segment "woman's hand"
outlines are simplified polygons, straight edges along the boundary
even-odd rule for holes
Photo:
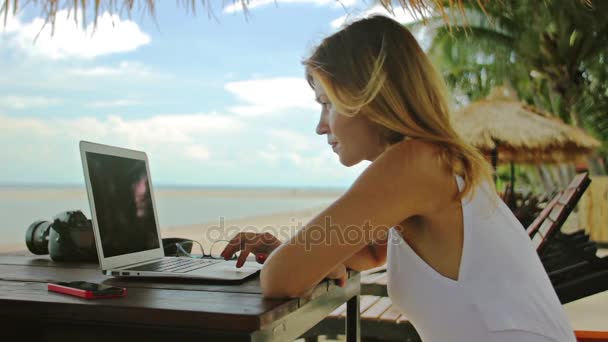
[[[222,257],[227,260],[231,259],[236,252],[241,251],[236,264],[238,268],[242,267],[245,262],[248,255],[252,252],[256,257],[256,262],[263,264],[270,253],[282,244],[280,240],[279,240],[273,235],[269,233],[240,232],[236,236],[232,238],[227,246],[221,254]]]
[[[345,287],[348,277],[348,273],[344,264],[340,264],[326,276],[326,278],[335,280],[337,285],[341,287]]]

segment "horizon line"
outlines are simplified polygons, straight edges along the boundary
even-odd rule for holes
[[[273,189],[282,190],[297,189],[320,190],[344,190],[348,188],[344,186],[331,186],[309,185],[273,185],[239,184],[178,184],[162,183],[160,184],[153,184],[154,188],[192,188],[237,189]],[[36,187],[48,188],[51,187],[79,187],[84,188],[86,184],[82,183],[38,182],[17,182],[13,183],[7,182],[0,182],[0,188],[19,187],[29,188]]]

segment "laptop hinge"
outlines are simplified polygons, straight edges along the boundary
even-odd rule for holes
[[[140,262],[131,264],[124,265],[119,267],[113,269],[121,269],[134,266],[137,266],[153,262],[162,260],[165,257],[159,257],[161,258],[157,258]]]

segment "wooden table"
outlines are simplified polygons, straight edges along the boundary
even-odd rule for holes
[[[348,341],[359,341],[359,313],[360,274],[351,271],[346,288],[341,288],[326,280],[318,285],[309,297],[296,299],[266,299],[262,297],[258,276],[236,284],[197,280],[145,279],[112,278],[103,275],[96,264],[74,263],[55,263],[46,256],[42,257],[6,255],[0,257],[0,341],[55,341],[59,340],[104,341],[136,340],[173,342],[190,341],[287,341],[296,339],[342,304],[347,301],[346,333]],[[122,298],[88,300],[47,291],[47,282],[70,281],[81,280],[129,288],[127,296]]]

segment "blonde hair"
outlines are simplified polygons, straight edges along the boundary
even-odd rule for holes
[[[451,125],[445,84],[411,33],[398,22],[383,16],[374,16],[354,22],[323,40],[310,57],[303,61],[308,82],[314,88],[313,77],[321,83],[330,101],[339,113],[349,116],[362,115],[385,129],[387,141],[392,144],[407,138],[422,140],[440,147],[439,160],[454,173],[463,177],[465,186],[458,199],[470,194],[472,189],[485,180],[492,182],[491,167],[478,150],[464,142]]]

